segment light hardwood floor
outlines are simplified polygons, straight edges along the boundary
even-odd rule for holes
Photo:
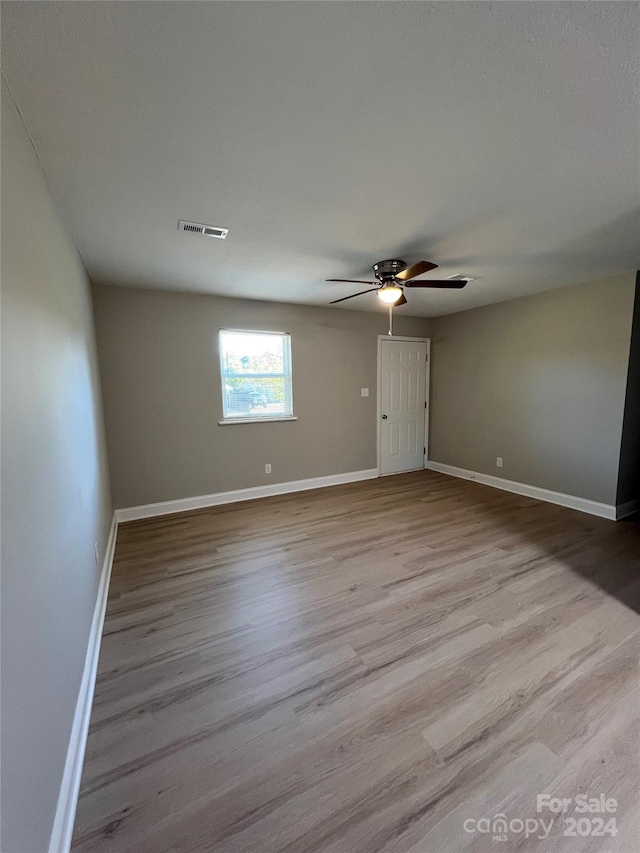
[[[635,853],[640,850],[638,797],[640,785],[639,753],[640,523],[612,522],[427,471],[126,524],[119,533],[73,847],[74,853],[201,853],[308,853],[507,851]],[[547,840],[524,836],[517,823],[504,842],[464,828],[465,822],[505,814],[510,821],[554,817],[535,813],[537,793],[565,797],[605,795],[617,799],[617,836],[563,837],[565,815],[557,816]]]

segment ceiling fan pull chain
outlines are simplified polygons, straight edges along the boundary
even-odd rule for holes
[[[391,303],[389,306],[389,330],[388,335],[392,337],[393,331],[393,327],[392,329],[393,321],[393,306]]]

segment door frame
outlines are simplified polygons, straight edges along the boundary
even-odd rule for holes
[[[423,456],[423,468],[428,468],[429,448],[428,440],[429,436],[430,404],[430,381],[431,349],[431,339],[427,337],[418,337],[395,335],[378,335],[377,354],[377,402],[376,406],[377,426],[376,434],[377,450],[376,454],[377,462],[378,476],[382,476],[381,471],[381,394],[382,378],[381,374],[382,360],[382,341],[390,341],[425,342],[427,356],[425,376],[425,399],[427,404],[425,422],[424,446],[426,450]]]

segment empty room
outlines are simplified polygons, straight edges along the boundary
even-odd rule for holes
[[[2,562],[1,851],[7,853],[635,853],[640,853],[640,8],[639,2],[406,2],[402,0],[182,0],[3,0],[1,108],[1,553]]]

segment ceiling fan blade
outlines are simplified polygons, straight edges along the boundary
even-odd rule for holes
[[[364,291],[347,296],[340,299],[334,300],[328,304],[335,304],[355,297],[361,295],[371,292],[377,291],[379,288],[372,288],[374,289]]]
[[[408,301],[404,295],[403,293],[400,298],[398,300],[394,305],[394,307],[397,307],[406,304]]]
[[[407,281],[425,272],[435,269],[438,265],[430,262],[420,261],[396,275],[395,278],[400,281]]]
[[[407,287],[424,288],[440,288],[461,289],[465,287],[468,282],[465,280],[420,280],[422,281],[409,282],[405,282],[403,286]]]
[[[336,282],[355,283],[370,284],[374,285],[378,282],[372,281],[347,280],[339,279],[328,279],[327,282]]]

